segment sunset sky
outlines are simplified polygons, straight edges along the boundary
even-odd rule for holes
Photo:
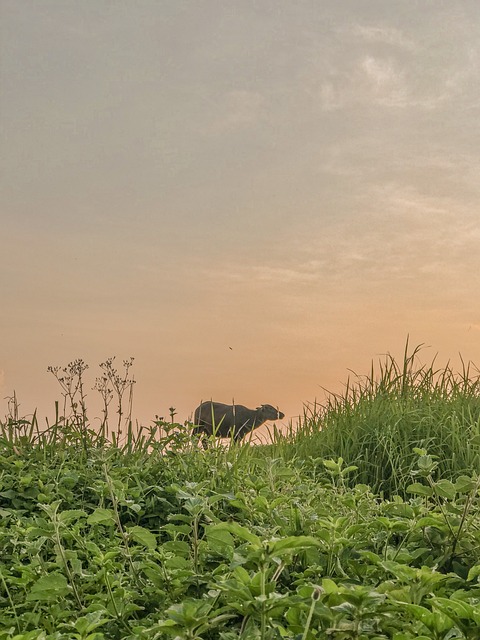
[[[91,390],[101,361],[135,357],[134,416],[145,424],[174,405],[181,421],[187,419],[201,400],[276,405],[291,419],[302,412],[302,404],[323,398],[323,388],[340,391],[352,369],[362,374],[386,351],[401,357],[407,334],[412,345],[426,343],[423,360],[458,363],[458,354],[480,365],[480,1],[474,0],[49,0],[0,0],[1,95],[0,102],[2,200],[0,214],[0,418],[7,412],[7,397],[17,393],[23,414],[51,415],[61,389],[46,368],[82,357],[88,364],[88,400],[95,415],[96,392]]]

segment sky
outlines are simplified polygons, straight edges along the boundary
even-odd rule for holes
[[[0,0],[0,72],[1,198],[0,221],[0,417],[7,413],[7,399],[15,392],[23,415],[51,416],[62,391],[47,366],[63,366],[79,357],[89,364],[86,379],[91,414],[98,416],[98,393],[92,389],[101,362],[114,355],[119,369],[124,359],[134,357],[134,417],[145,425],[175,406],[180,422],[188,418],[202,399],[249,405],[273,404],[286,414],[285,423],[302,413],[304,405],[324,397],[324,389],[339,393],[353,371],[363,375],[385,352],[401,358],[407,335],[412,346],[425,343],[422,360],[458,363],[459,355],[480,365],[480,9],[479,0],[203,0]]]

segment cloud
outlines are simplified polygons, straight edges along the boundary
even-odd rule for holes
[[[356,207],[352,213],[330,221],[324,219],[317,225],[312,221],[307,234],[304,229],[290,230],[289,238],[278,243],[288,248],[282,256],[262,256],[261,261],[254,256],[242,262],[233,260],[227,255],[222,258],[222,270],[207,269],[203,277],[213,289],[245,294],[249,291],[259,289],[271,295],[285,295],[302,298],[310,292],[327,300],[339,294],[357,295],[377,290],[389,295],[398,289],[440,296],[449,289],[459,296],[473,290],[478,269],[477,248],[480,241],[480,229],[474,212],[454,198],[429,194],[413,187],[394,181],[384,185],[365,185],[364,192],[356,197]]]
[[[379,43],[402,49],[408,51],[417,51],[419,48],[415,42],[409,38],[400,30],[392,27],[372,25],[362,25],[358,24],[347,30],[349,34],[356,36],[362,41],[370,43]]]
[[[415,67],[406,64],[392,57],[384,57],[377,55],[367,54],[359,57],[356,61],[348,63],[344,61],[335,72],[331,72],[328,77],[320,80],[316,79],[306,90],[316,99],[324,112],[362,107],[375,106],[390,108],[416,108],[429,111],[441,108],[459,96],[471,80],[472,72],[468,69],[444,71],[438,70],[429,73],[420,73]],[[480,99],[477,95],[466,101],[464,109],[478,106]]]
[[[477,81],[480,54],[477,39],[472,37],[472,29],[465,24],[462,31],[463,41],[448,35],[443,39],[435,24],[420,20],[415,39],[400,29],[383,24],[356,24],[336,29],[336,45],[317,53],[314,63],[304,77],[306,91],[318,101],[322,111],[327,112],[372,105],[385,108],[402,109],[411,108],[429,111],[452,107],[470,110],[478,107],[480,100]]]
[[[395,63],[390,59],[382,59],[368,55],[363,58],[360,65],[365,74],[371,89],[373,99],[379,103],[388,106],[407,106],[411,101],[409,98],[404,72],[397,69]]]
[[[423,287],[428,283],[430,276],[442,277],[442,287],[450,283],[460,290],[461,284],[472,282],[478,267],[475,248],[480,240],[480,229],[476,216],[467,203],[462,203],[454,197],[433,195],[399,183],[393,182],[385,185],[375,185],[366,190],[362,198],[364,211],[370,210],[369,224],[376,229],[367,241],[368,251],[375,245],[377,252],[384,252],[389,258],[388,272],[395,263],[397,272],[414,279],[419,276],[423,278]],[[435,285],[441,285],[438,279]]]
[[[449,65],[444,80],[444,94],[450,99],[458,98],[456,108],[464,111],[478,108],[480,104],[480,95],[478,89],[478,71],[480,63],[480,51],[477,45],[466,45],[464,52],[458,64],[454,66]]]
[[[397,85],[401,79],[403,74],[396,72],[393,64],[391,60],[384,60],[372,57],[373,56],[366,56],[361,63],[361,67],[373,85],[375,89],[382,91],[391,89],[391,87]]]
[[[413,106],[431,108],[435,106],[437,99],[426,99],[413,95],[406,70],[395,58],[375,56],[370,54],[360,56],[353,60],[344,60],[336,70],[330,72],[327,77],[320,80],[315,87],[308,89],[309,93],[317,99],[322,110],[328,112],[362,106],[375,106],[402,108]]]

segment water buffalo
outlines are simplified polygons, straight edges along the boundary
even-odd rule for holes
[[[194,428],[193,433],[197,435],[225,437],[233,437],[236,442],[249,432],[263,424],[268,420],[284,419],[284,414],[269,404],[265,404],[253,410],[241,405],[229,405],[217,402],[208,401],[203,403],[195,410],[194,419]]]

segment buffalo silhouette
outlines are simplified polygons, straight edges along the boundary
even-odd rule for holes
[[[236,443],[245,435],[269,420],[284,419],[284,414],[270,404],[264,404],[254,409],[250,409],[242,405],[229,405],[211,401],[201,402],[195,411],[193,435],[200,435],[204,438],[213,435],[219,437],[232,437]]]

